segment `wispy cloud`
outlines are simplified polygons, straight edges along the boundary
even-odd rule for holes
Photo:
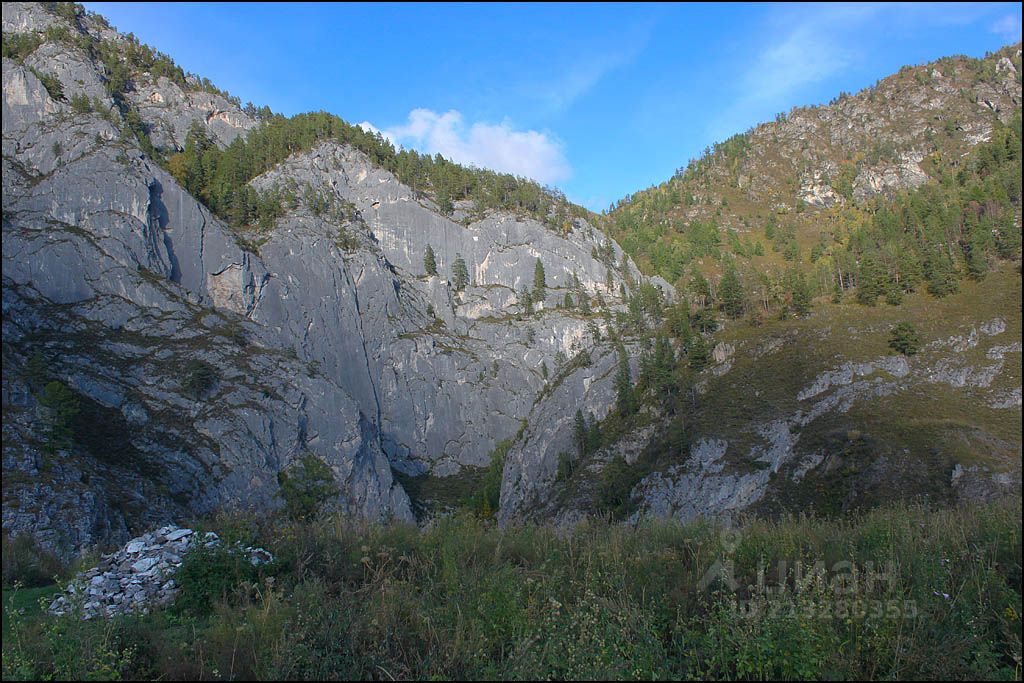
[[[648,43],[656,22],[655,17],[649,17],[645,20],[619,29],[614,35],[591,39],[584,45],[566,51],[545,67],[544,76],[531,78],[515,86],[518,96],[535,102],[543,115],[552,116],[565,113],[581,98],[590,92],[608,75],[634,63]]]
[[[998,35],[1004,40],[1009,43],[1020,42],[1022,35],[1021,16],[1006,15],[993,23],[990,27],[990,31]]]
[[[439,154],[455,162],[531,178],[543,184],[550,184],[568,179],[572,174],[562,143],[547,133],[531,130],[516,130],[507,120],[497,124],[477,122],[467,125],[460,111],[450,110],[440,114],[430,109],[420,108],[411,111],[405,124],[380,130],[367,121],[360,124],[365,129],[379,132],[393,143],[433,155]]]
[[[864,37],[877,34],[881,26],[895,36],[929,26],[964,26],[991,18],[993,6],[973,3],[954,3],[939,5],[907,3],[865,3],[857,4],[783,6],[776,9],[762,31],[769,37],[754,52],[744,76],[738,78],[741,93],[708,129],[710,137],[720,140],[799,102],[803,92],[867,61],[871,48]],[[1020,40],[1020,17],[1007,16],[991,24],[991,31],[1003,34],[1007,40]]]
[[[710,128],[711,137],[720,139],[744,129],[752,123],[751,117],[761,117],[773,108],[786,107],[803,88],[825,81],[848,67],[856,57],[856,50],[841,39],[841,32],[863,23],[875,14],[877,6],[836,6],[810,9],[800,13],[786,11],[779,14],[768,31],[777,37],[764,43],[757,52],[741,82],[741,94]]]
[[[551,81],[535,85],[534,92],[544,103],[551,114],[559,114],[567,110],[581,97],[588,93],[607,75],[615,70],[631,64],[636,58],[642,47],[642,43],[638,42],[623,50],[587,55],[579,59],[564,69],[559,77]]]

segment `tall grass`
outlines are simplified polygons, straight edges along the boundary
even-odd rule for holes
[[[380,527],[331,518],[300,524],[279,520],[232,520],[229,531],[273,551],[277,560],[260,575],[240,578],[226,589],[214,565],[182,572],[183,595],[211,595],[201,610],[188,600],[159,613],[104,622],[12,615],[12,634],[3,644],[4,677],[260,678],[477,679],[620,679],[1021,678],[1021,502],[1012,500],[971,508],[933,510],[901,505],[842,520],[796,517],[773,521],[750,519],[729,528],[708,524],[645,523],[638,528],[591,522],[564,536],[546,525],[500,530],[468,514],[442,519],[426,531],[398,524]],[[200,554],[188,562],[209,562]]]

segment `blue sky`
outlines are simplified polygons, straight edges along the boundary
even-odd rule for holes
[[[84,3],[86,8],[104,14],[114,26],[171,55],[184,69],[203,75],[240,98],[285,114],[323,109],[380,130],[400,144],[474,164],[526,175],[561,189],[573,200],[599,211],[625,195],[662,181],[708,146],[798,105],[826,103],[841,91],[854,92],[901,68],[952,54],[979,56],[1021,39],[1020,3],[798,5],[780,4],[330,4]]]

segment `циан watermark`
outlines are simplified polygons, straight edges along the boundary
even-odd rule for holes
[[[771,564],[761,563],[751,583],[743,583],[736,576],[735,554],[741,539],[738,530],[724,529],[720,540],[724,554],[707,569],[698,584],[700,591],[728,591],[736,594],[731,606],[742,616],[774,616],[785,610],[798,611],[807,619],[891,620],[916,617],[918,613],[917,601],[890,597],[898,592],[898,573],[892,561],[882,563],[841,560],[829,563],[824,560],[779,560]]]

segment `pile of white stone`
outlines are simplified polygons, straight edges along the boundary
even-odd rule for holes
[[[80,574],[68,586],[64,594],[58,595],[48,608],[50,612],[58,615],[71,614],[80,604],[83,618],[140,612],[146,613],[151,606],[162,605],[173,601],[180,589],[172,577],[189,551],[199,547],[211,548],[220,545],[221,541],[217,534],[210,532],[204,534],[185,528],[167,526],[131,540],[120,551],[104,556],[98,566]],[[230,551],[246,555],[253,565],[262,565],[274,559],[265,549],[237,546]]]

